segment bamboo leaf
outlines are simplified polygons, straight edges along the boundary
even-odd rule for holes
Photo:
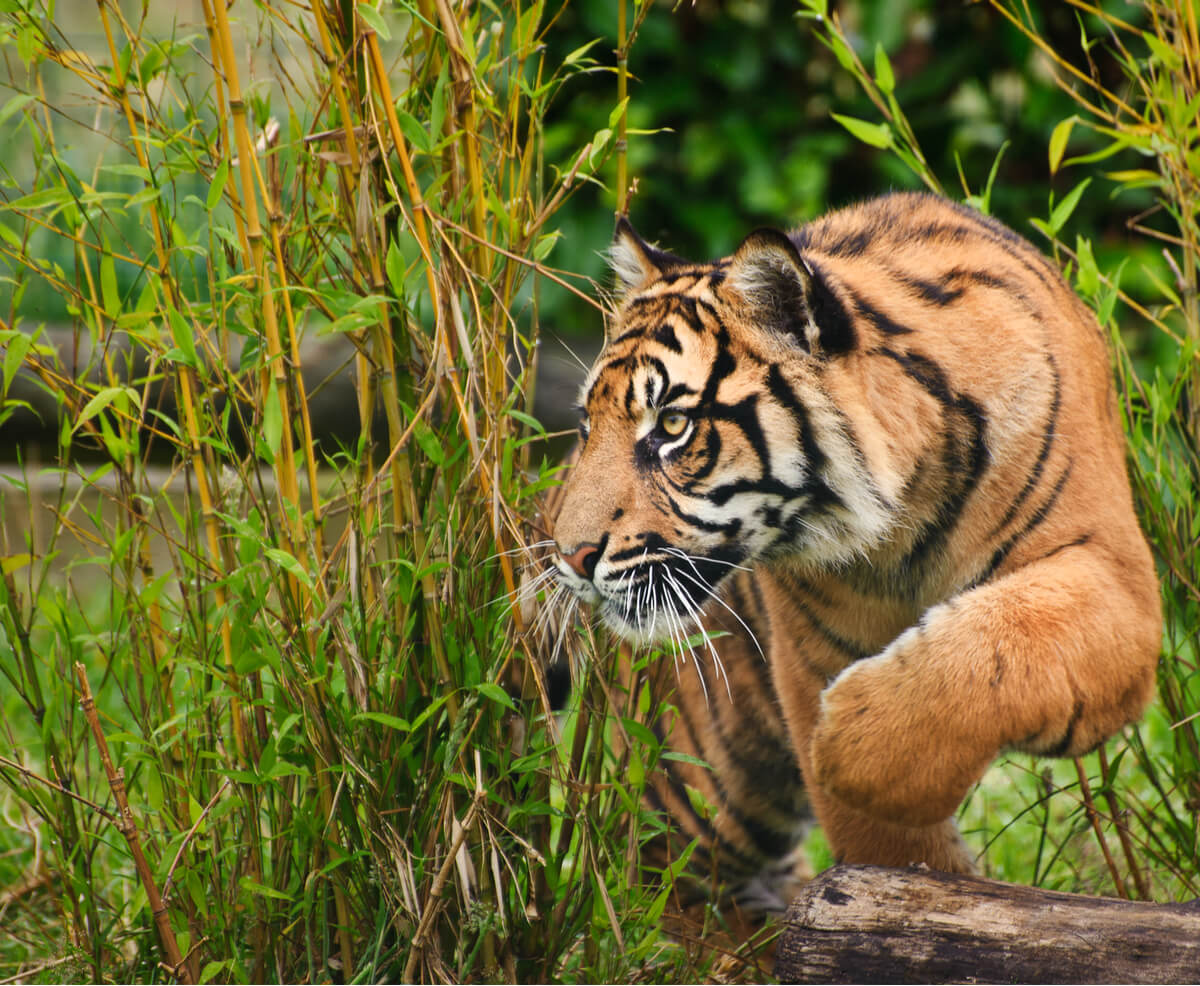
[[[215,172],[206,197],[206,207],[209,212],[213,211],[221,200],[229,173],[229,159],[224,157],[219,164]]]
[[[103,388],[88,401],[72,426],[72,431],[76,431],[83,424],[95,417],[110,406],[116,405],[118,410],[128,412],[130,405],[140,407],[140,397],[137,391],[130,387],[121,386]]]
[[[100,254],[100,281],[103,309],[108,318],[115,320],[120,313],[121,301],[116,278],[114,261],[111,253],[106,251]]]
[[[252,893],[273,899],[282,901],[291,902],[293,898],[289,895],[243,876],[239,880],[239,886],[243,889]]]
[[[368,3],[358,3],[356,9],[358,14],[367,27],[385,41],[391,41],[390,31],[381,13]]]
[[[175,347],[172,351],[168,353],[168,357],[195,369],[199,369],[199,361],[191,328],[177,309],[170,307],[168,313],[168,318]]]
[[[1060,165],[1071,133],[1079,117],[1073,115],[1061,121],[1053,128],[1049,143],[1049,166],[1051,175],[1056,173]]]
[[[1083,193],[1091,182],[1091,178],[1085,178],[1068,193],[1058,205],[1053,208],[1048,223],[1049,228],[1055,236],[1062,229],[1074,211]]]
[[[890,127],[885,123],[875,123],[834,113],[830,115],[857,139],[864,143],[877,148],[889,148],[893,142],[893,136]]]
[[[411,724],[402,717],[378,711],[367,711],[353,715],[353,721],[363,721],[374,722],[387,728],[406,733],[410,732],[412,728]]]
[[[890,95],[894,91],[895,83],[894,72],[887,55],[881,43],[877,42],[875,50],[875,81],[881,91]]]
[[[490,700],[511,710],[516,712],[516,707],[508,693],[499,685],[491,682],[483,682],[476,686],[476,690]]]
[[[32,337],[20,331],[14,331],[7,335],[7,341],[3,364],[3,389],[0,393],[6,396],[17,371],[22,365],[32,345]]]

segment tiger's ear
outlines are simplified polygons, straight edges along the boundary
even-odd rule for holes
[[[618,219],[608,257],[616,278],[615,293],[618,301],[622,300],[627,294],[657,278],[669,270],[687,263],[679,257],[651,246],[643,241],[626,218],[622,216]]]
[[[768,331],[786,337],[811,353],[829,353],[844,352],[854,347],[854,332],[842,304],[804,258],[790,238],[778,230],[764,228],[751,233],[732,256],[725,278],[743,297],[759,325]]]

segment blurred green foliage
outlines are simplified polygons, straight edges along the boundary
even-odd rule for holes
[[[630,127],[643,132],[630,136],[631,219],[642,234],[674,251],[697,259],[725,255],[757,225],[795,226],[842,204],[892,189],[923,187],[894,154],[858,143],[830,113],[875,120],[875,110],[829,49],[814,36],[795,2],[775,0],[699,0],[695,3],[656,4],[647,16],[631,54]],[[1050,197],[1066,195],[1078,178],[1050,172],[1046,145],[1056,124],[1077,111],[1073,99],[1054,84],[1046,58],[989,5],[918,0],[844,0],[835,7],[867,65],[878,42],[896,71],[896,94],[934,171],[946,180],[949,195],[966,194],[950,182],[959,173],[974,192],[982,187],[999,155],[991,211],[1044,249],[1048,244],[1030,225],[1027,217],[1046,214]],[[598,37],[589,53],[595,70],[572,80],[552,109],[547,124],[547,158],[554,159],[606,124],[614,90],[615,7],[604,0],[570,0],[548,39],[557,58]],[[1114,198],[1090,194],[1072,215],[1071,230],[1092,240],[1099,264],[1138,251],[1122,285],[1135,297],[1154,291],[1142,263],[1162,265],[1151,246],[1128,235],[1127,222],[1155,206],[1149,191],[1126,191]],[[606,281],[602,252],[609,242],[615,198],[610,164],[606,189],[596,185],[576,196],[558,215],[564,236],[551,258],[555,265]],[[1080,69],[1095,64],[1103,79],[1120,88],[1122,69],[1099,45],[1083,50],[1077,10],[1058,3],[1040,5],[1045,36]],[[542,313],[544,331],[573,335],[598,332],[596,318],[565,293],[547,285]],[[1101,148],[1096,136],[1076,127],[1067,154],[1078,157]],[[1138,355],[1156,361],[1159,338],[1147,334],[1131,343]],[[1106,160],[1106,171],[1142,166],[1133,151]],[[1139,8],[1108,2],[1136,24]]]

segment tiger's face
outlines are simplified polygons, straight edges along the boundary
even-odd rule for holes
[[[604,348],[583,386],[580,459],[567,482],[555,528],[559,579],[600,613],[609,628],[633,642],[684,638],[724,579],[736,569],[784,551],[832,561],[844,557],[879,518],[880,504],[867,477],[854,474],[855,456],[830,457],[844,423],[820,387],[820,364],[837,354],[827,347],[837,339],[814,324],[814,281],[795,248],[781,233],[754,233],[730,259],[707,265],[692,265],[645,245],[626,223],[619,226],[612,257],[624,293]],[[816,297],[827,309],[837,299]]]

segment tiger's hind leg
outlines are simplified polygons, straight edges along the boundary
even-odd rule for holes
[[[949,818],[997,754],[1008,747],[1047,756],[1076,756],[1089,751],[1140,714],[1152,691],[1160,634],[1159,600],[1148,550],[1138,536],[1117,548],[1088,539],[1062,547],[935,607],[877,656],[852,664],[822,694],[810,748],[806,752],[817,788],[875,818],[910,826],[931,826]]]

